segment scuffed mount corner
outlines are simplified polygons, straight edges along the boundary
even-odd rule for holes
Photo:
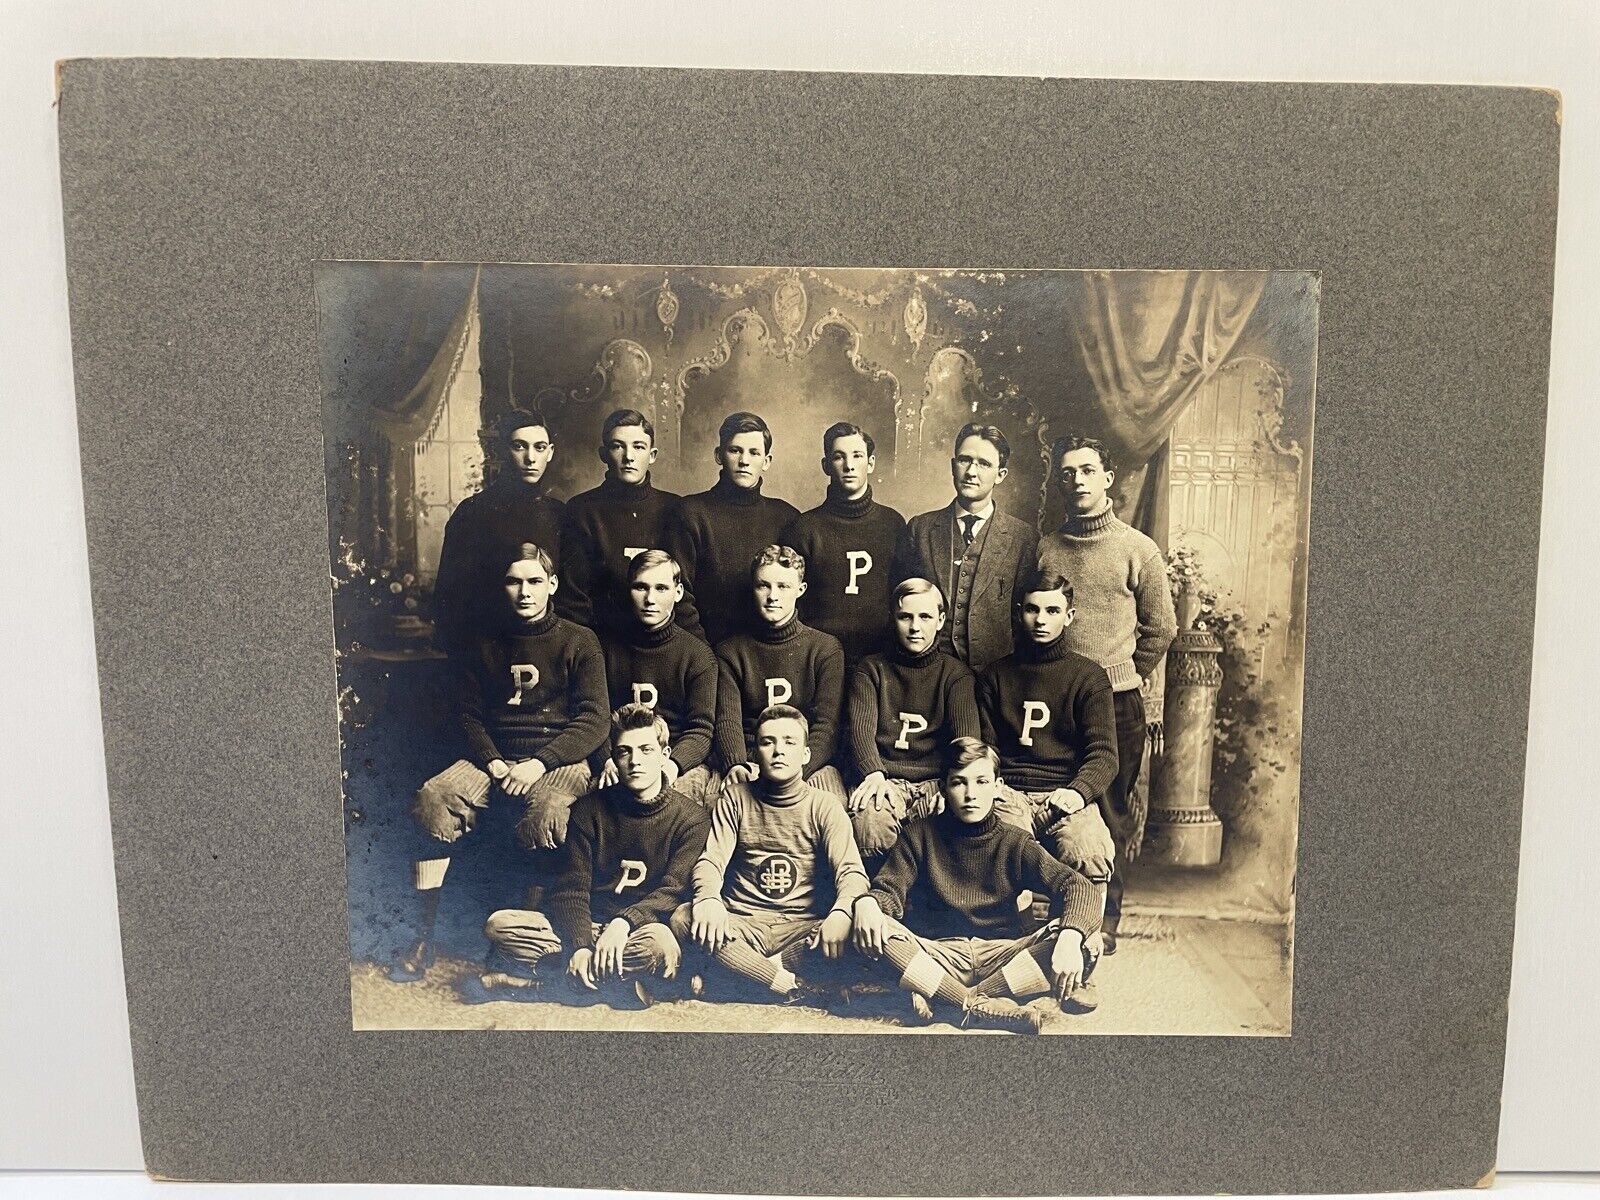
[[[1497,1167],[1491,1167],[1472,1187],[1477,1190],[1486,1190],[1493,1187],[1496,1179],[1497,1171]]]
[[[1555,105],[1555,123],[1558,128],[1562,126],[1564,113],[1564,99],[1560,89],[1552,87],[1540,87],[1535,89],[1553,98]]]

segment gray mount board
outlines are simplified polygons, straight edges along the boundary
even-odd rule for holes
[[[205,1179],[439,1181],[791,1193],[1010,1194],[1381,1190],[1472,1185],[1493,1170],[1504,1040],[1531,655],[1558,166],[1559,98],[1538,90],[1435,86],[1292,85],[274,61],[101,60],[64,63],[59,100],[66,242],[98,658],[134,1054],[147,1163],[158,1176]],[[1320,272],[1322,295],[1309,586],[1293,1036],[1285,1039],[617,1036],[351,1030],[313,263],[336,259],[1304,269]]]

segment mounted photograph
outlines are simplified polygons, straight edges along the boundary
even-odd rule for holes
[[[1100,270],[322,261],[316,270],[354,1029],[590,1030],[611,1032],[1289,1036],[1319,276],[1302,270]]]

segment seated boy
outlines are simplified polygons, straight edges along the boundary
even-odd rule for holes
[[[1114,866],[1115,847],[1098,803],[1117,773],[1118,759],[1111,683],[1103,667],[1067,649],[1063,635],[1074,614],[1072,584],[1057,574],[1036,569],[1025,579],[1016,609],[1016,647],[1011,654],[989,665],[978,677],[977,693],[984,740],[998,751],[1003,784],[997,806],[1001,819],[1038,836],[1055,857],[1095,882],[1103,917],[1106,886]]]
[[[715,741],[724,774],[747,783],[757,772],[750,754],[758,718],[773,705],[791,705],[809,714],[807,782],[844,799],[844,781],[832,764],[843,691],[843,650],[835,637],[806,626],[796,614],[796,604],[806,589],[804,559],[790,547],[771,545],[759,552],[749,568],[756,612],[749,631],[733,635],[715,648],[720,670]]]
[[[994,807],[1001,787],[995,750],[975,738],[956,738],[943,780],[944,811],[908,824],[853,912],[855,944],[861,951],[895,966],[920,1018],[931,1019],[930,1000],[937,998],[957,1006],[966,1022],[1036,1034],[1043,1023],[1039,1013],[1018,1003],[1053,991],[1058,1001],[1069,1003],[1085,972],[1085,939],[1101,919],[1095,889],[1086,878],[1052,858],[1032,836],[1000,821]],[[1019,901],[1025,892],[1042,892],[1060,900],[1063,917],[1031,933],[1021,931]],[[909,918],[916,932],[901,921]]]
[[[456,844],[475,829],[493,794],[517,799],[524,806],[517,832],[523,847],[552,849],[561,843],[572,803],[590,787],[591,773],[587,760],[605,739],[607,702],[603,655],[593,632],[556,617],[549,603],[559,584],[544,550],[526,542],[503,572],[503,623],[496,634],[481,636],[455,660],[455,711],[469,754],[423,784],[415,799],[412,815],[433,844],[429,855],[414,862],[414,883],[423,900],[418,942],[392,974],[399,980],[419,978],[431,960],[431,937],[441,888]]]
[[[637,996],[647,1004],[652,999],[639,976],[675,977],[682,956],[678,942],[665,924],[686,893],[692,868],[705,847],[709,821],[703,809],[674,790],[666,776],[668,729],[664,719],[644,704],[631,703],[618,708],[611,717],[613,757],[618,781],[580,798],[572,808],[560,874],[547,892],[544,910],[504,909],[491,914],[484,929],[491,943],[489,967],[482,980],[485,987],[529,988],[542,982],[537,970],[546,957],[566,953],[566,975],[574,984],[595,991],[605,982],[632,979]]]
[[[721,778],[707,763],[716,715],[718,676],[717,662],[709,646],[675,624],[675,610],[685,594],[677,561],[663,551],[651,548],[633,556],[627,571],[630,616],[604,644],[608,690],[613,708],[636,702],[646,704],[666,721],[672,750],[664,765],[669,786],[707,808],[720,792]],[[604,787],[618,780],[617,763],[604,760],[597,786]]]
[[[755,722],[754,740],[757,775],[751,782],[731,778],[712,813],[707,847],[693,869],[693,900],[676,911],[671,927],[680,939],[689,935],[723,966],[789,1000],[802,994],[796,969],[808,947],[819,946],[830,960],[838,958],[850,933],[849,907],[867,888],[867,880],[845,813],[836,799],[802,781],[809,755],[807,718],[791,705],[772,705]]]
[[[980,731],[973,674],[965,664],[938,649],[939,635],[946,621],[945,601],[936,585],[923,578],[910,578],[894,589],[892,600],[895,649],[863,658],[853,674],[846,704],[845,738],[855,786],[847,802],[861,853],[869,860],[892,847],[903,821],[932,813],[940,801],[939,778],[944,749],[954,738],[976,738]]]

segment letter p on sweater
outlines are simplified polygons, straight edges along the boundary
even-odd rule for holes
[[[1021,745],[1033,746],[1032,730],[1044,728],[1050,723],[1050,708],[1045,702],[1034,700],[1024,700],[1022,722],[1018,740]]]

